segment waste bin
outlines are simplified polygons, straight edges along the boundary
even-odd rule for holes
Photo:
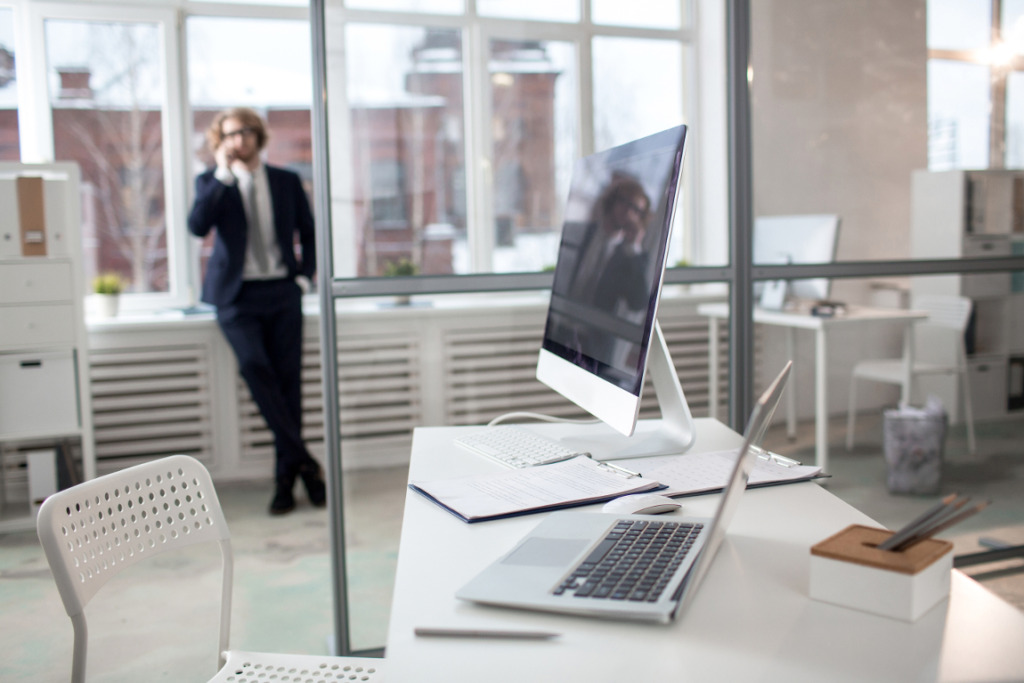
[[[887,486],[890,493],[919,494],[935,494],[939,492],[942,474],[942,463],[948,418],[941,404],[936,401],[931,401],[923,408],[901,405],[898,409],[884,410],[883,429],[884,452],[887,464]]]

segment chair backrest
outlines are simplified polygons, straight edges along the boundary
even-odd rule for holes
[[[966,297],[949,295],[920,295],[914,298],[912,306],[917,309],[929,312],[928,325],[947,328],[961,332],[965,331],[969,320],[972,308],[972,300]]]
[[[88,481],[49,496],[38,511],[37,532],[66,610],[75,627],[75,657],[72,680],[84,680],[85,634],[84,608],[95,594],[112,578],[128,567],[165,552],[202,542],[219,541],[223,559],[223,582],[220,653],[227,649],[232,573],[233,565],[228,528],[209,473],[197,459],[183,455],[176,455],[129,468]]]

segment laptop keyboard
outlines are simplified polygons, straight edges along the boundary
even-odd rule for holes
[[[602,541],[554,591],[555,595],[567,594],[580,598],[604,599],[643,602],[656,602],[664,591],[676,570],[682,563],[703,528],[704,524],[666,521],[620,520],[607,533]]]

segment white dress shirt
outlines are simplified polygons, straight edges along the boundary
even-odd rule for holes
[[[247,221],[252,225],[254,219],[249,214],[249,202],[245,199],[251,186],[254,186],[256,197],[256,214],[255,221],[262,236],[269,268],[263,273],[253,252],[252,243],[248,244],[242,279],[249,280],[282,278],[287,276],[287,269],[283,262],[273,223],[273,215],[272,200],[265,166],[261,163],[251,173],[241,168],[223,169],[219,167],[214,176],[229,186],[237,183],[243,198]]]

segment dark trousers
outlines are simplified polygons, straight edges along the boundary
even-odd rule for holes
[[[276,455],[275,476],[279,483],[292,484],[301,468],[312,460],[301,438],[301,380],[302,330],[301,289],[292,279],[246,281],[233,304],[217,308],[217,322],[235,354],[240,372],[267,425],[274,435]]]

